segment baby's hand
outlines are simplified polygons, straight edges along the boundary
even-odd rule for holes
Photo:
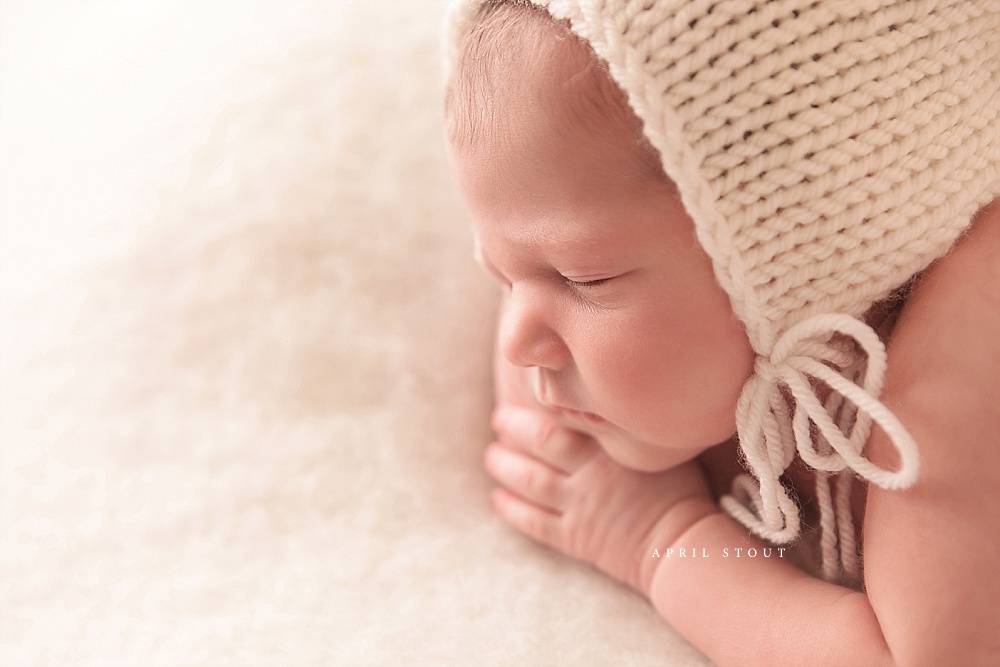
[[[690,462],[664,472],[648,473],[628,469],[611,460],[592,437],[561,425],[543,410],[506,405],[496,408],[492,424],[500,439],[486,447],[485,467],[502,486],[492,493],[493,506],[498,515],[528,536],[594,566],[646,595],[658,560],[652,557],[653,549],[671,546],[689,526],[716,509],[699,465]]]

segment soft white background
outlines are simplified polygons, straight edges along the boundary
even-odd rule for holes
[[[479,458],[489,434],[489,352],[495,293],[473,266],[464,210],[449,180],[441,146],[440,41],[444,1],[6,0],[0,4],[0,267],[0,665],[704,665],[704,661],[663,624],[644,601],[603,577],[523,539],[490,516]]]

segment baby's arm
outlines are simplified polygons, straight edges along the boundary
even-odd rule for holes
[[[967,237],[931,271],[913,294],[891,342],[885,402],[910,428],[921,450],[921,476],[914,488],[902,493],[873,488],[869,490],[864,538],[868,595],[897,658],[904,664],[997,664],[1000,654],[1000,578],[996,575],[1000,562],[1000,199],[979,215]],[[880,431],[869,441],[873,460],[892,463],[886,438]]]
[[[760,557],[767,545],[747,537],[747,530],[719,511],[696,464],[689,463],[661,473],[641,473],[616,465],[587,435],[560,427],[543,413],[529,409],[498,409],[493,424],[501,439],[486,449],[486,467],[502,486],[493,492],[496,513],[526,535],[594,566],[648,596],[664,618],[719,665],[891,665],[881,630],[865,595],[814,579],[778,557],[775,549],[768,559],[745,557],[748,548],[756,548]]]

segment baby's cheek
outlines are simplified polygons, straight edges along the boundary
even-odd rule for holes
[[[685,396],[673,386],[669,363],[662,354],[643,349],[635,345],[624,345],[612,351],[607,357],[607,362],[597,374],[602,396],[607,403],[607,418],[630,430],[639,430],[645,432],[658,425],[659,417],[672,413]]]
[[[729,438],[735,429],[735,408],[740,389],[748,374],[742,357],[692,341],[685,343],[668,341],[664,344],[654,344],[651,339],[636,337],[630,343],[609,351],[599,379],[608,402],[605,417],[643,440],[671,448],[701,448],[710,446]]]

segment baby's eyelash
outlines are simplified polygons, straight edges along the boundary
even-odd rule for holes
[[[611,278],[604,278],[586,281],[576,281],[566,278],[567,284],[575,288],[591,288],[599,286],[609,281]]]

